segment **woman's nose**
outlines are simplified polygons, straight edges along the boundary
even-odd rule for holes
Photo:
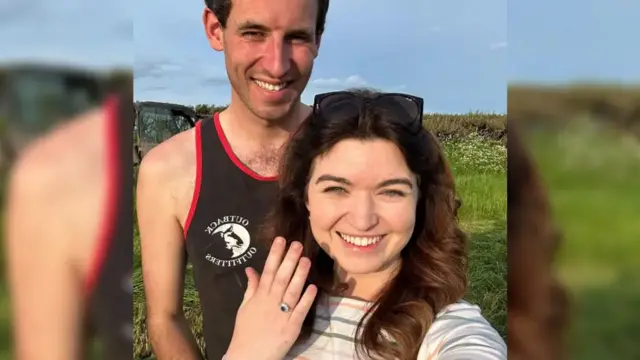
[[[359,231],[367,231],[373,228],[378,224],[379,220],[376,210],[376,205],[372,196],[368,194],[364,195],[355,197],[353,197],[349,207],[348,220],[354,228]]]

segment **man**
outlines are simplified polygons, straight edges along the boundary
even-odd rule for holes
[[[254,236],[276,194],[277,168],[282,147],[293,131],[312,109],[300,103],[300,97],[309,80],[319,48],[329,2],[325,0],[207,0],[203,16],[205,33],[212,49],[223,52],[232,91],[230,106],[211,120],[203,120],[193,129],[174,136],[150,151],[141,162],[137,192],[137,209],[141,239],[142,263],[147,305],[147,323],[152,346],[159,359],[198,359],[202,357],[182,310],[183,284],[187,256],[191,262],[203,312],[203,325],[207,359],[221,359],[230,343],[237,310],[242,300],[246,285],[244,270],[248,265],[261,271],[268,251],[254,242]]]
[[[131,161],[132,97],[130,92],[119,98],[111,98],[104,106],[62,123],[58,128],[36,140],[20,154],[9,176],[5,213],[6,258],[13,314],[14,358],[20,360],[78,360],[97,355],[88,340],[94,333],[101,341],[101,352],[104,359],[130,359],[133,344],[132,321],[132,218],[130,178]]]

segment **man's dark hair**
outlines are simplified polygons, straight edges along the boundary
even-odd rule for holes
[[[233,0],[204,0],[205,4],[217,17],[223,29],[227,27],[227,20],[231,11]],[[319,36],[323,34],[325,29],[326,16],[329,8],[329,0],[318,0],[318,9],[316,21],[316,35]]]

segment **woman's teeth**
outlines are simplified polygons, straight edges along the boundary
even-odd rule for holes
[[[289,84],[285,83],[273,84],[257,80],[253,81],[260,87],[266,90],[276,92],[274,91],[279,91],[286,87]]]
[[[383,237],[384,236],[364,237],[360,237],[352,236],[341,233],[338,232],[339,236],[344,240],[349,243],[358,246],[369,246],[374,244],[380,241]]]

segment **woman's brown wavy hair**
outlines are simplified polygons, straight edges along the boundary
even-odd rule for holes
[[[442,150],[434,136],[423,128],[418,134],[412,133],[392,119],[394,115],[368,105],[363,116],[347,119],[318,119],[311,115],[291,138],[286,148],[281,165],[279,179],[279,194],[260,234],[260,240],[269,245],[276,236],[283,236],[287,241],[298,240],[304,245],[304,253],[313,263],[308,281],[317,285],[320,291],[331,294],[340,293],[346,285],[334,282],[334,261],[319,247],[310,230],[309,213],[306,206],[307,186],[311,176],[314,159],[327,152],[337,143],[346,139],[386,139],[397,145],[403,154],[410,169],[418,176],[420,195],[416,209],[416,222],[412,238],[401,252],[402,264],[396,276],[385,284],[368,313],[359,324],[356,350],[360,355],[377,356],[383,359],[415,360],[422,341],[436,314],[446,306],[460,300],[467,289],[467,265],[466,236],[459,228],[455,215],[456,206],[454,180]],[[303,326],[300,339],[307,338],[312,331],[315,303]],[[368,99],[378,93],[365,89],[351,90]],[[385,331],[392,340],[380,336]]]
[[[507,236],[508,242],[508,329],[509,359],[524,360],[559,360],[568,358],[566,346],[566,336],[569,329],[571,300],[567,291],[556,275],[554,267],[555,258],[562,241],[562,235],[554,221],[548,194],[532,155],[527,148],[517,119],[509,119],[508,162],[507,178],[508,196]]]

